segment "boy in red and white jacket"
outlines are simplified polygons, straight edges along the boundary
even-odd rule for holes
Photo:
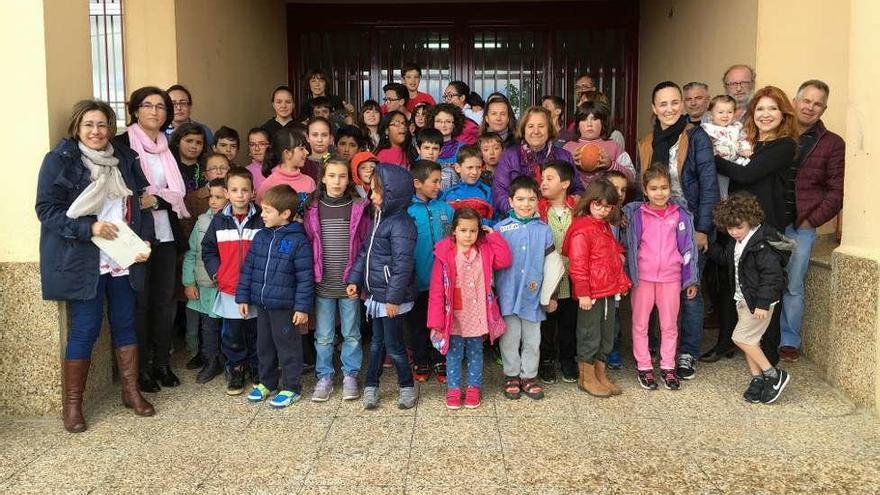
[[[226,176],[226,194],[229,204],[215,215],[202,241],[202,256],[206,271],[217,282],[218,294],[212,311],[223,319],[221,349],[227,361],[228,380],[227,395],[237,395],[243,392],[246,371],[256,381],[258,376],[257,369],[255,314],[243,319],[235,302],[235,295],[241,268],[254,237],[264,226],[259,209],[252,201],[254,195],[252,174],[245,167],[233,167]]]

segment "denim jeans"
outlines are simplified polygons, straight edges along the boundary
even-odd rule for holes
[[[68,301],[70,313],[70,326],[65,354],[65,358],[79,360],[91,358],[92,350],[102,328],[104,300],[108,300],[108,317],[110,325],[112,346],[118,348],[136,343],[135,318],[136,292],[132,289],[128,276],[112,277],[109,273],[98,277],[98,284],[95,297],[88,300],[74,300]]]
[[[380,374],[386,350],[394,365],[398,376],[398,386],[403,387],[414,387],[414,382],[403,340],[403,314],[393,318],[387,317],[380,317],[372,319],[373,336],[370,348],[369,358],[365,380],[365,386],[373,386],[378,387]]]
[[[795,240],[797,244],[790,258],[786,268],[788,279],[787,285],[783,293],[783,305],[780,322],[781,330],[781,346],[801,347],[801,330],[804,307],[804,283],[806,274],[809,267],[811,252],[816,239],[816,230],[812,228],[795,228],[792,224],[785,228],[785,235]]]
[[[354,376],[358,374],[361,366],[363,354],[360,339],[360,309],[362,305],[359,299],[336,298],[315,297],[315,310],[316,316],[314,345],[316,353],[316,372],[318,379],[328,378],[332,379],[334,375],[333,353],[334,347],[337,307],[340,314],[341,326],[341,331],[343,339],[341,351],[341,366],[343,375]]]
[[[483,354],[483,337],[463,337],[459,335],[451,335],[446,359],[447,367],[447,388],[452,389],[460,388],[462,379],[463,359],[467,361],[468,376],[467,385],[479,388],[482,386]]]
[[[678,350],[678,354],[688,354],[697,359],[700,355],[701,342],[703,334],[704,312],[704,308],[702,296],[702,291],[698,290],[696,296],[692,299],[688,299],[685,288],[682,288],[680,310],[680,326]],[[698,255],[698,266],[699,272],[697,276],[697,280],[701,279],[703,270],[706,264],[707,258],[703,252]]]

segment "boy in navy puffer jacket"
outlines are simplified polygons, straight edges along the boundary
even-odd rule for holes
[[[414,406],[417,398],[413,377],[403,343],[402,316],[413,309],[416,292],[414,272],[414,253],[417,237],[417,231],[413,219],[406,213],[414,192],[413,178],[408,170],[397,166],[381,164],[376,167],[371,180],[371,198],[374,208],[374,221],[367,236],[367,240],[349,273],[347,291],[349,297],[357,297],[359,286],[366,290],[366,315],[373,320],[373,337],[370,350],[363,399],[365,409],[375,409],[378,405],[379,374],[385,351],[391,356],[398,376],[399,391],[398,408],[408,409]]]
[[[269,401],[272,407],[283,408],[298,400],[302,394],[300,380],[303,367],[303,355],[302,340],[296,327],[307,323],[309,312],[313,310],[314,284],[312,249],[302,224],[291,220],[299,202],[298,194],[288,185],[278,185],[265,191],[262,197],[262,216],[265,226],[254,238],[242,268],[236,293],[236,301],[243,316],[248,314],[251,304],[257,305],[257,345],[259,368],[259,380],[248,396],[249,401],[260,402],[268,398],[271,392],[279,388],[279,360],[283,376],[280,391]]]

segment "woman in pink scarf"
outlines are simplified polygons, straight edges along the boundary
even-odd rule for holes
[[[152,255],[147,263],[144,289],[138,293],[134,318],[140,353],[139,387],[143,392],[158,392],[161,386],[172,387],[181,384],[169,365],[174,314],[177,259],[181,246],[185,249],[187,240],[182,237],[179,219],[190,217],[184,203],[186,188],[163,131],[173,120],[173,108],[169,94],[156,87],[143,87],[132,92],[128,106],[130,120],[127,132],[113,138],[113,146],[129,148],[137,154],[139,164],[149,184],[140,198],[140,209],[152,211],[156,237],[152,240]]]

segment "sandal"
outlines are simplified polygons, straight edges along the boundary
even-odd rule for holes
[[[521,383],[519,377],[511,376],[506,376],[503,385],[504,390],[503,391],[505,397],[512,400],[519,399],[521,395]]]
[[[522,392],[526,394],[530,398],[534,400],[538,400],[544,398],[544,393],[543,388],[534,378],[530,379],[523,380],[522,385]]]

